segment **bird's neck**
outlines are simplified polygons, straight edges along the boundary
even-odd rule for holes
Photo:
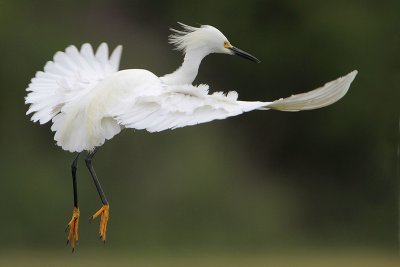
[[[208,52],[200,50],[190,50],[186,52],[183,63],[177,70],[170,74],[165,75],[160,79],[166,84],[171,85],[192,84],[198,74],[198,70],[201,62],[204,57],[207,56]]]

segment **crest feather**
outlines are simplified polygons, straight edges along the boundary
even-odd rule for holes
[[[169,29],[174,33],[170,34],[168,39],[170,44],[174,45],[175,46],[175,50],[181,51],[186,54],[187,48],[188,46],[193,45],[194,41],[198,38],[196,38],[200,33],[202,28],[203,29],[204,29],[208,27],[207,25],[202,25],[199,27],[195,27],[184,24],[180,22],[177,23],[182,27],[182,30],[179,30],[171,28]]]

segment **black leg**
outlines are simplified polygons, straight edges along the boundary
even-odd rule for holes
[[[77,168],[77,164],[80,153],[78,153],[73,161],[71,165],[72,178],[73,182],[74,204],[74,208],[71,220],[70,220],[65,231],[67,232],[68,230],[67,240],[67,244],[71,241],[72,248],[72,252],[74,252],[75,246],[75,245],[78,241],[78,227],[80,214],[78,206],[78,202],[77,183],[77,178],[76,174]]]
[[[90,172],[94,182],[97,190],[101,199],[101,200],[104,205],[108,205],[108,202],[105,195],[103,190],[97,177],[94,169],[92,165],[92,160],[98,149],[99,148],[95,148],[95,150],[89,153],[85,159],[86,165]]]
[[[77,179],[76,174],[77,168],[77,164],[80,153],[78,153],[73,161],[71,165],[72,176],[73,184],[74,202],[74,207],[78,208],[78,201],[77,184]]]

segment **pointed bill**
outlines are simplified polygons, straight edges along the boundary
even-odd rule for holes
[[[232,54],[237,55],[244,58],[257,63],[260,63],[261,61],[252,55],[234,46],[231,46],[227,49],[229,49],[234,53]]]

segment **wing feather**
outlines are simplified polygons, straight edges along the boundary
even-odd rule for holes
[[[122,46],[120,45],[118,45],[114,50],[111,55],[109,60],[111,67],[112,71],[117,72],[119,68],[122,51]]]
[[[327,83],[323,86],[314,90],[304,93],[293,95],[289,97],[280,99],[272,102],[263,107],[269,109],[274,109],[282,111],[293,111],[310,110],[324,107],[332,104],[336,102],[342,98],[347,92],[352,82],[355,78],[358,72],[355,70],[348,74],[333,81]]]
[[[101,43],[96,52],[95,58],[96,57],[102,64],[106,65],[104,64],[108,63],[108,47],[106,43]]]
[[[301,94],[294,95],[290,97],[277,100],[272,102],[252,101],[237,101],[238,94],[233,91],[226,94],[219,92],[208,94],[208,86],[204,85],[196,86],[189,85],[173,86],[167,86],[164,88],[153,89],[151,95],[136,96],[134,104],[132,103],[115,116],[119,124],[128,128],[141,129],[145,129],[150,132],[156,132],[183,127],[225,118],[238,115],[242,113],[257,109],[262,110],[274,109],[282,111],[292,111],[307,110],[319,108],[332,104],[342,98],[347,92],[358,71],[353,71],[345,76],[332,81],[317,89]]]
[[[44,71],[38,71],[27,88],[28,94],[25,99],[25,103],[30,105],[27,114],[34,113],[31,118],[34,122],[38,121],[42,124],[49,121],[68,105],[73,104],[74,101],[78,101],[81,97],[91,90],[101,81],[118,70],[122,50],[122,46],[117,46],[109,58],[108,46],[106,43],[102,43],[94,54],[92,46],[87,44],[83,44],[80,51],[76,47],[72,45],[66,48],[64,52],[58,52],[54,55],[53,60],[46,63],[44,67]]]
[[[118,122],[128,128],[141,129],[145,129],[150,132],[157,132],[169,129],[174,129],[190,125],[193,125],[240,114],[244,111],[241,106],[236,100],[237,92],[229,94],[229,96],[222,93],[207,94],[208,86],[204,85],[197,86],[187,85],[180,86],[171,86],[161,89],[157,93],[150,96],[139,96],[133,106],[116,116]]]

